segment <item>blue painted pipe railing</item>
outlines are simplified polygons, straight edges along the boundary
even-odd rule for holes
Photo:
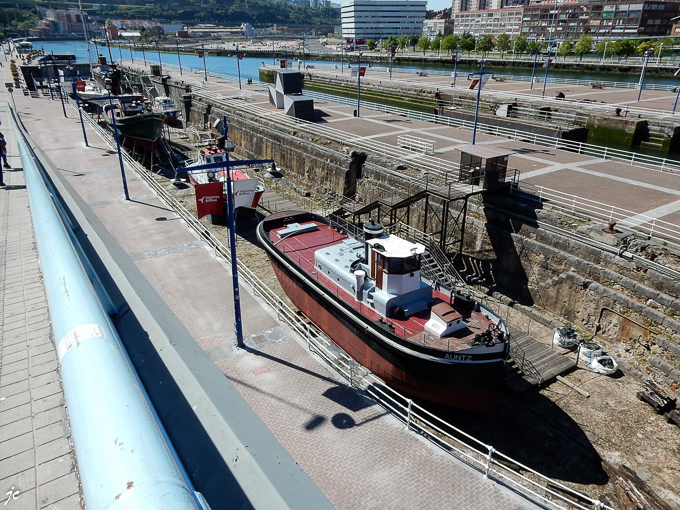
[[[25,176],[38,251],[55,342],[83,492],[88,510],[116,508],[173,509],[192,509],[207,508],[205,501],[193,488],[152,408],[117,334],[96,294],[43,181],[37,165],[15,119],[17,139]]]

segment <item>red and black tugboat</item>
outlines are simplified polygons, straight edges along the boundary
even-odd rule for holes
[[[364,225],[364,239],[356,238],[325,217],[303,211],[287,211],[268,216],[258,227],[257,236],[267,252],[279,281],[291,301],[349,355],[392,387],[406,394],[455,408],[490,414],[495,408],[509,351],[508,329],[503,320],[480,303],[451,289],[435,288],[421,278],[421,259],[426,246],[392,235],[384,234],[382,226],[371,221]]]

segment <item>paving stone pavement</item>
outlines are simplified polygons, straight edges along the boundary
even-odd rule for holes
[[[35,242],[24,178],[13,131],[5,107],[0,109],[3,133],[8,141],[8,158],[13,169],[4,171],[4,182],[8,185],[0,189],[0,503],[9,510],[38,509],[45,508],[67,510],[82,508],[80,491],[64,402],[50,322]]]
[[[347,385],[336,375],[312,357],[300,343],[290,338],[256,349],[246,349],[216,363],[222,370],[281,443],[338,509],[495,509],[528,509],[537,507],[453,458],[414,432],[406,430],[406,426],[361,393]]]

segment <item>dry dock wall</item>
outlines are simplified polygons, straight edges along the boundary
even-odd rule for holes
[[[568,217],[543,209],[539,203],[506,193],[488,193],[469,202],[463,250],[454,260],[457,267],[475,283],[498,295],[519,310],[550,328],[569,322],[587,335],[597,334],[597,338],[624,345],[630,344],[643,350],[645,361],[651,353],[657,358],[656,367],[666,367],[669,380],[679,373],[680,364],[674,350],[680,351],[680,284],[668,277],[637,265],[629,259],[593,247],[588,244],[544,228],[542,223],[564,228],[576,222],[584,239],[600,236],[603,225],[593,225],[583,218]],[[408,190],[403,175],[424,181],[423,171],[412,163],[407,166],[398,160],[343,145],[335,141],[312,135],[219,105],[194,96],[187,117],[197,127],[209,127],[225,113],[228,117],[230,138],[236,142],[238,155],[244,158],[271,158],[293,188],[311,192],[320,198],[331,198],[337,195],[352,197],[358,192],[364,196],[385,194],[386,190],[404,197]],[[680,270],[680,259],[665,247],[644,241],[637,241],[628,248],[641,256],[657,257],[658,262]],[[423,206],[415,204],[408,219],[411,225],[423,230]],[[430,232],[439,227],[436,221],[429,221]],[[621,238],[613,238],[608,241],[617,245]],[[646,344],[654,347],[645,355]],[[168,83],[170,94],[176,85]],[[185,93],[180,84],[176,93]],[[455,201],[452,208],[461,207]]]

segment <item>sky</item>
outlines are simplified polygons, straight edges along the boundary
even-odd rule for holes
[[[427,6],[427,10],[440,11],[446,8],[451,8],[452,4],[452,0],[428,0]]]

